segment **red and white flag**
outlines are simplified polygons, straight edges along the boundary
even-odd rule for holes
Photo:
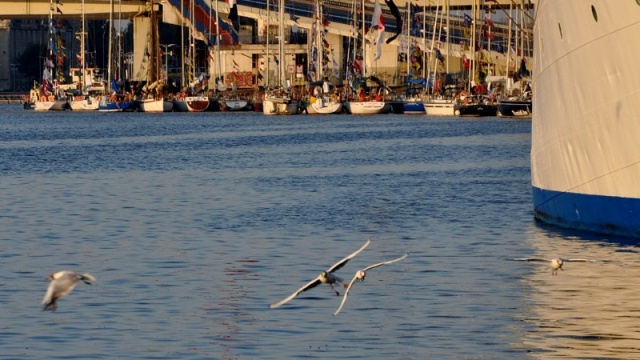
[[[371,26],[376,28],[378,30],[378,34],[376,42],[376,54],[374,58],[374,62],[380,59],[382,52],[381,48],[383,40],[385,25],[381,7],[378,0],[376,0],[372,17]]]

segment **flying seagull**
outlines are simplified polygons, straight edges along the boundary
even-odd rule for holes
[[[86,284],[91,285],[91,283],[96,281],[95,277],[87,273],[81,274],[73,271],[63,270],[50,275],[47,279],[51,281],[45,296],[42,302],[43,306],[43,311],[55,311],[57,307],[56,301],[61,298],[68,295],[75,287],[80,280]]]
[[[400,261],[406,258],[408,254],[406,254],[401,257],[391,260],[371,265],[361,270],[358,270],[353,278],[349,284],[344,294],[340,305],[337,310],[333,314],[334,316],[338,314],[341,310],[345,303],[349,293],[353,285],[357,280],[364,281],[366,276],[366,271],[380,266],[389,264]]]
[[[516,258],[510,260],[516,261],[539,262],[544,262],[549,263],[552,270],[552,275],[557,275],[558,270],[562,270],[563,264],[566,262],[594,262],[594,260],[584,259],[572,259],[556,258],[552,259],[536,258]]]
[[[341,268],[350,260],[358,254],[368,246],[371,240],[369,238],[362,247],[351,254],[337,262],[325,271],[321,272],[320,275],[303,286],[295,292],[286,298],[270,305],[270,308],[276,308],[286,303],[305,291],[312,289],[322,283],[328,284],[336,294],[336,296],[339,296],[339,292],[334,288],[333,284],[337,282],[343,284],[343,280],[339,277],[333,274],[336,271]]]

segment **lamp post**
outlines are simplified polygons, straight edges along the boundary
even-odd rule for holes
[[[169,51],[167,50],[173,47],[178,45],[176,44],[160,44],[160,46],[164,49],[165,59],[165,75],[167,83],[168,83],[169,78],[168,77],[168,53]]]

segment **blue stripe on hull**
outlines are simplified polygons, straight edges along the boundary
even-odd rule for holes
[[[533,196],[535,217],[541,221],[559,226],[608,234],[636,237],[640,237],[640,199],[593,195],[553,191],[533,187]]]

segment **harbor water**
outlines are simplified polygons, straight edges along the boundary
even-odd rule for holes
[[[68,112],[36,113],[11,104],[0,107],[0,354],[3,359],[176,359],[401,359],[636,358],[640,356],[639,294],[636,285],[640,272],[636,241],[563,230],[536,223],[533,217],[529,165],[531,121],[499,118],[436,118],[402,115],[354,116],[349,115],[269,117],[256,113],[126,113]],[[406,260],[369,270],[365,281],[354,285],[340,314],[332,316],[341,300],[323,283],[276,309],[269,308],[367,241],[372,240],[368,247],[335,273],[349,281],[358,269],[408,253]],[[47,275],[63,269],[92,273],[98,281],[90,286],[80,283],[70,295],[60,300],[56,312],[42,311],[41,301],[48,286]],[[597,259],[592,263],[570,262],[555,277],[544,263],[508,261],[517,257]]]

